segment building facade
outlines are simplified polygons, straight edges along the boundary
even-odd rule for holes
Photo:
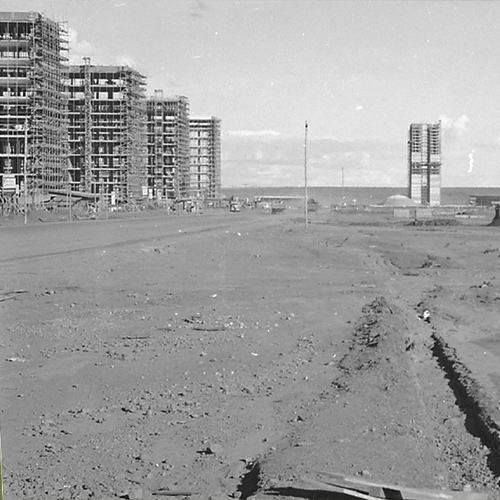
[[[189,143],[189,101],[185,96],[164,97],[162,91],[156,90],[154,96],[147,100],[147,174],[148,198],[160,201],[177,200],[187,197],[187,192],[189,177],[190,152]]]
[[[68,135],[67,102],[65,82],[67,67],[67,31],[63,24],[51,20],[36,12],[0,12],[0,173],[2,177],[2,194],[11,191],[23,192],[26,178],[26,191],[32,194],[64,189],[68,185]]]
[[[187,191],[190,197],[206,199],[219,199],[221,196],[221,119],[212,116],[210,117],[190,117],[190,162],[188,188]]]
[[[439,206],[441,201],[441,125],[439,121],[437,124],[422,123],[411,124],[408,133],[408,196],[415,202],[422,205]]]
[[[35,201],[36,194],[79,192],[88,199],[95,199],[94,195],[113,204],[141,203],[146,197],[167,201],[219,199],[221,194],[221,119],[214,117],[189,117],[189,99],[183,96],[165,97],[160,90],[147,100],[145,96],[146,78],[136,70],[126,66],[91,65],[89,58],[84,58],[82,65],[68,65],[68,35],[64,24],[53,21],[36,12],[0,12],[0,202],[3,207],[7,201],[25,193]]]
[[[71,190],[101,195],[112,204],[121,204],[138,202],[146,195],[147,177],[146,120],[145,77],[137,71],[127,66],[92,66],[89,59],[85,59],[82,66],[70,66],[68,74],[69,110],[69,152],[71,184]]]

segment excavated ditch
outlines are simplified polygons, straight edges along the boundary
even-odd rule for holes
[[[258,460],[248,463],[246,467],[246,472],[241,476],[240,482],[237,488],[237,496],[242,500],[246,500],[259,490],[260,482],[260,464]]]
[[[324,452],[310,448],[281,448],[281,458],[275,454],[259,457],[260,463],[246,474],[239,489],[241,498],[247,498],[256,492],[282,498],[289,497],[312,498],[311,491],[295,480],[273,483],[273,479],[287,477],[280,471],[300,469],[307,473],[324,468],[325,462],[338,464],[337,473],[371,475],[389,483],[418,487],[488,491],[491,499],[500,499],[500,479],[499,430],[493,404],[449,345],[434,331],[431,336],[426,326],[415,332],[405,318],[405,311],[381,296],[364,306],[361,316],[353,328],[347,351],[338,364],[338,376],[332,381],[331,388],[320,395],[324,405],[311,406],[310,418],[305,416],[306,425],[295,436],[296,440],[313,443],[319,432],[332,445]],[[395,461],[392,457],[405,457]]]
[[[432,351],[440,367],[445,373],[456,399],[456,403],[466,416],[466,426],[469,433],[479,439],[489,449],[488,462],[488,467],[499,480],[500,487],[500,431],[499,420],[500,412],[491,399],[473,377],[469,369],[460,360],[455,349],[448,344],[435,330],[432,335],[433,341]]]

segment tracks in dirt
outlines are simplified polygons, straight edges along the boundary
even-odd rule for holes
[[[200,234],[233,229],[241,231],[250,227],[263,226],[275,223],[275,220],[258,217],[248,217],[230,218],[225,215],[204,215],[196,218],[180,217],[163,217],[143,219],[118,219],[98,221],[89,221],[70,223],[52,223],[41,226],[6,227],[2,229],[0,264],[14,264],[23,261],[83,253],[94,250],[103,250],[142,243],[150,243],[167,239],[174,240]],[[86,235],[84,239],[76,239],[71,243],[67,242],[68,235],[74,232],[75,228],[81,228]],[[151,237],[152,229],[155,234]]]
[[[379,456],[389,449],[400,453],[400,466],[391,474],[388,460],[384,471],[367,468],[385,480],[420,487],[486,490],[491,491],[491,498],[500,498],[500,463],[499,428],[492,411],[490,402],[454,350],[444,340],[434,326],[419,319],[418,303],[435,284],[434,276],[423,263],[424,272],[413,272],[400,268],[388,254],[373,245],[362,245],[349,239],[348,250],[358,254],[365,269],[378,297],[367,302],[364,311],[352,329],[351,348],[340,364],[342,372],[332,383],[337,393],[334,400],[327,394],[328,402],[333,407],[332,418],[337,419],[333,432],[342,435],[331,445],[339,450],[326,456],[334,462],[337,454],[344,468],[357,461],[358,468],[351,471],[359,474],[363,461],[357,458],[354,438],[343,435],[345,424],[340,424],[338,419],[349,418],[349,405],[360,414],[365,409],[342,395],[352,392],[354,398],[366,398],[365,406],[373,410],[373,417],[366,419],[354,417],[354,430],[363,433],[362,445],[370,455],[370,447],[377,446]],[[269,484],[270,456],[266,454],[251,464],[247,473],[243,475],[237,490],[245,500],[257,491],[259,499],[277,495],[313,498],[304,490],[296,489],[290,484],[284,488],[274,488]],[[392,328],[395,343],[392,350],[382,349],[378,361],[374,348]],[[408,472],[411,452],[420,455],[421,466],[416,466],[415,475],[405,478],[403,474]],[[389,443],[399,441],[403,432],[407,432],[413,448],[405,455],[403,445]],[[397,428],[377,435],[384,419]],[[385,412],[377,408],[382,400],[393,411]],[[405,388],[399,391],[391,387],[407,384],[406,394],[411,399],[405,399]],[[404,418],[405,412],[416,412],[409,421]],[[372,379],[383,382],[380,387],[372,387]],[[380,400],[370,398],[373,392],[380,393]],[[311,455],[298,456],[306,463]],[[387,396],[393,389],[400,395]],[[287,452],[293,454],[294,450],[289,443]],[[298,431],[302,439],[307,431]],[[313,402],[312,419],[317,405]],[[382,368],[373,369],[377,362]]]
[[[494,497],[500,496],[500,422],[498,418],[500,413],[496,409],[500,409],[481,386],[468,368],[459,357],[456,350],[446,342],[444,338],[433,324],[429,324],[424,327],[430,337],[431,342],[424,342],[428,351],[443,374],[454,395],[454,404],[465,417],[465,424],[463,428],[473,439],[479,440],[485,450],[483,463],[474,465],[473,470],[463,470],[461,473],[463,478],[467,478],[462,486],[469,487],[479,476],[483,476],[478,482],[478,487],[486,486],[483,478],[487,477],[487,487],[496,490]],[[364,265],[375,274],[405,276],[413,276],[413,286],[412,295],[415,296],[415,288],[419,290],[421,297],[425,297],[430,288],[429,279],[425,277],[419,277],[418,272],[414,275],[406,273],[380,252],[371,249],[364,260]],[[380,291],[389,297],[389,302],[398,305],[404,313],[411,317],[416,317],[418,304],[406,295],[404,287],[396,285],[396,281],[388,280],[382,286]],[[454,452],[466,454],[470,450],[464,449]],[[467,469],[468,463],[465,459],[461,464]]]

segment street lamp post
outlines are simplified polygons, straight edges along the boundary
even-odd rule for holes
[[[308,192],[307,169],[307,140],[308,124],[306,120],[305,125],[304,148],[304,181],[305,179],[304,186],[304,194],[305,214],[305,228],[308,229]]]

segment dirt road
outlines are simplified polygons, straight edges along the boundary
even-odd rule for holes
[[[5,495],[6,499],[158,498],[158,494],[195,498],[313,498],[302,476],[317,477],[320,471],[340,472],[409,486],[487,490],[499,498],[500,342],[498,335],[500,288],[498,281],[499,229],[476,225],[413,227],[376,215],[315,214],[306,232],[298,214],[273,215],[249,212],[0,227],[2,363],[1,414]]]

